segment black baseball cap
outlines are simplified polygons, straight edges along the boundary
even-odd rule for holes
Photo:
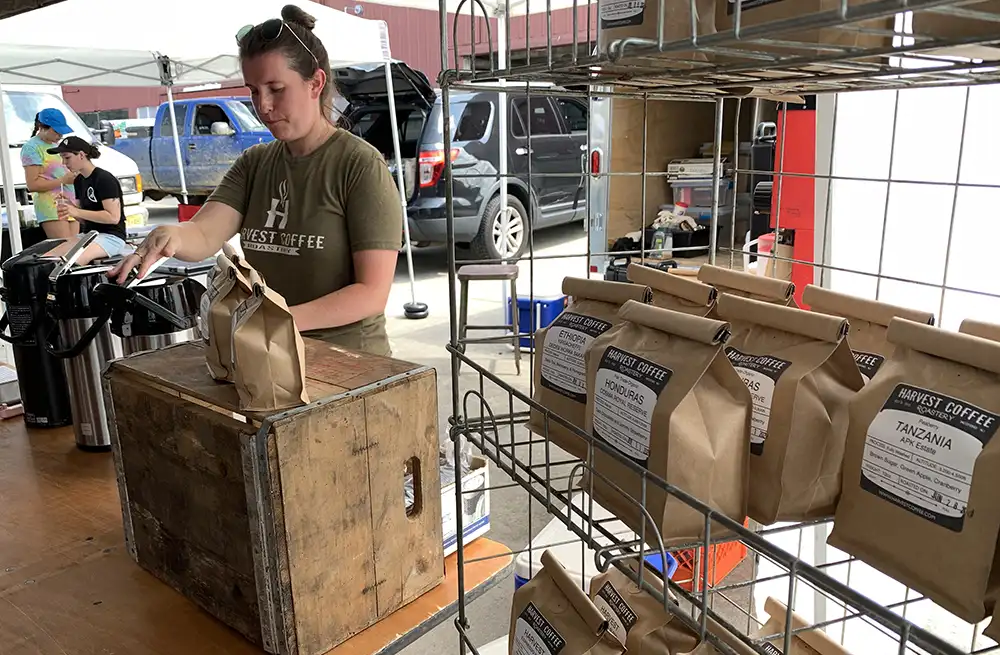
[[[81,138],[76,136],[69,136],[61,140],[56,147],[46,150],[50,154],[75,153],[88,152],[93,145]]]

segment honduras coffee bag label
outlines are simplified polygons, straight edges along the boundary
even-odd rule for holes
[[[609,443],[626,455],[645,467],[649,457],[653,413],[659,396],[673,375],[670,369],[612,346],[603,355],[595,378],[593,428],[594,435]]]

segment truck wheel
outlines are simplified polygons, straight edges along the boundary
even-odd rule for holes
[[[511,261],[516,260],[522,255],[528,240],[529,219],[528,213],[519,199],[508,193],[508,209],[507,216],[501,216],[499,196],[493,197],[485,207],[479,232],[470,244],[474,259],[505,260]]]

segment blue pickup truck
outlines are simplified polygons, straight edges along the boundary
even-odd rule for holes
[[[196,204],[202,202],[216,187],[239,154],[253,145],[273,140],[271,133],[255,114],[249,98],[229,97],[225,98],[205,98],[175,101],[174,106],[178,127],[178,133],[189,202]],[[108,145],[135,161],[142,176],[144,195],[155,201],[171,195],[180,199],[181,187],[171,125],[171,116],[166,102],[159,107],[155,121],[150,129],[129,129],[123,138],[111,136]]]

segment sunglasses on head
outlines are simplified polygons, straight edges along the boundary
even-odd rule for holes
[[[236,34],[237,43],[241,44],[244,39],[252,32],[256,29],[260,35],[267,43],[278,39],[287,24],[283,19],[275,18],[263,22],[257,25],[249,24],[242,27]],[[292,28],[288,30],[306,51],[312,56],[317,67],[319,67],[318,59],[312,51],[295,32]]]

